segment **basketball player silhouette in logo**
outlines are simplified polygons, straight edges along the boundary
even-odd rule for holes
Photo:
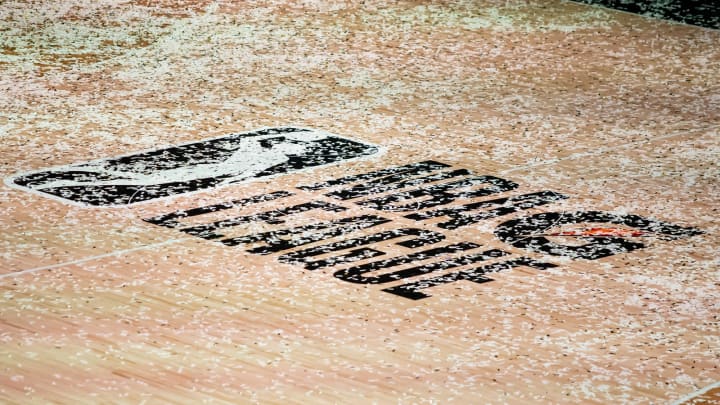
[[[122,205],[265,177],[271,176],[374,154],[378,151],[377,147],[318,131],[292,128],[280,128],[250,133],[243,133],[121,157],[78,164],[18,176],[12,179],[12,184],[80,203],[99,206]]]

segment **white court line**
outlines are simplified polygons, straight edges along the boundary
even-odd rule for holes
[[[143,250],[172,244],[183,241],[191,240],[194,238],[183,238],[179,239],[172,239],[162,242],[141,246],[133,248],[115,251],[104,254],[92,256],[65,262],[13,272],[5,274],[0,274],[0,280],[4,279],[36,272],[44,270],[50,270],[61,267],[84,263],[86,262],[104,258]]]
[[[633,141],[623,144],[600,148],[597,148],[589,152],[579,152],[563,157],[539,161],[523,165],[515,166],[509,169],[501,170],[498,174],[505,175],[514,172],[530,168],[558,163],[564,161],[593,156],[600,155],[609,151],[616,150],[648,144],[655,141],[663,140],[680,136],[686,136],[691,137],[704,135],[713,130],[719,130],[720,126],[715,125],[711,125],[707,127],[688,130],[682,130],[640,141]]]
[[[694,398],[704,394],[709,391],[715,388],[720,388],[720,380],[708,386],[687,395],[671,403],[671,405],[680,405]]]

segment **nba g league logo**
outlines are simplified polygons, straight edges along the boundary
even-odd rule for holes
[[[643,248],[648,240],[670,241],[702,234],[697,230],[635,215],[598,211],[555,212],[549,209],[533,215],[523,211],[548,207],[569,197],[547,189],[517,195],[518,183],[491,175],[480,175],[436,161],[422,161],[329,180],[265,194],[249,196],[212,205],[189,208],[148,218],[143,221],[259,255],[273,255],[279,262],[296,265],[308,270],[331,269],[335,278],[351,283],[380,285],[382,291],[413,300],[428,298],[431,287],[464,280],[476,283],[490,283],[492,274],[522,266],[539,271],[559,266],[546,258],[561,257],[577,260],[594,260]],[[103,207],[124,206],[221,186],[241,183],[372,156],[379,151],[379,147],[321,131],[291,127],[278,127],[237,134],[130,155],[19,174],[5,180],[7,184],[77,205]],[[501,249],[486,249],[475,240],[447,243],[445,232],[504,219],[492,232],[497,239],[527,254],[512,253]],[[283,226],[295,214],[313,215],[319,211],[333,213],[340,218],[297,226]],[[233,228],[260,223],[277,227],[273,230],[236,236]],[[243,206],[254,210],[251,214],[221,216]],[[377,243],[391,243],[393,253],[381,251]],[[197,223],[203,215],[215,212],[213,221]],[[268,210],[262,207],[270,200],[281,207]]]

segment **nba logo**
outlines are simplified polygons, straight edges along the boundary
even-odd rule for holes
[[[145,152],[19,174],[5,180],[8,185],[37,192],[73,203],[88,206],[122,206],[232,184],[277,176],[311,168],[329,165],[373,155],[380,149],[376,146],[317,130],[292,127],[278,127],[228,135],[221,137]]]

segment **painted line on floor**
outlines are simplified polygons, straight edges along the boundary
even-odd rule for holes
[[[701,389],[687,395],[671,403],[671,405],[680,405],[692,399],[700,396],[711,390],[716,388],[720,388],[720,381],[718,381],[705,387]]]
[[[499,175],[504,175],[530,168],[548,165],[571,160],[588,157],[597,156],[610,151],[623,149],[630,147],[635,147],[653,142],[672,138],[680,136],[700,136],[704,135],[708,132],[715,130],[720,130],[720,126],[712,125],[705,128],[694,129],[689,131],[682,130],[640,141],[636,141],[607,147],[599,148],[586,152],[578,152],[564,157],[544,160],[539,161],[513,167],[512,168],[499,171]]]
[[[92,256],[60,263],[12,272],[0,275],[0,280],[28,274],[44,270],[51,270],[56,268],[68,266],[85,263],[91,261],[124,254],[172,244],[184,241],[194,240],[192,238],[181,238],[177,239],[173,239],[162,242],[137,247],[133,248],[115,251],[104,254]]]

